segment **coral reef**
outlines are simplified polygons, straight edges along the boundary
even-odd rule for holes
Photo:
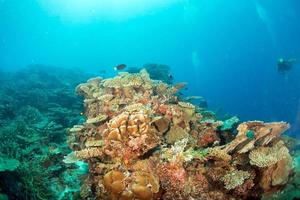
[[[75,151],[64,159],[70,163],[81,160],[89,164],[89,172],[81,186],[81,199],[88,199],[138,200],[205,199],[210,200],[221,199],[258,199],[282,190],[292,177],[293,165],[293,160],[281,136],[290,126],[283,122],[266,123],[259,121],[252,121],[239,124],[239,119],[235,117],[230,118],[224,121],[218,120],[214,113],[181,100],[176,94],[179,89],[175,86],[169,85],[160,81],[152,80],[146,70],[142,70],[138,73],[121,73],[116,77],[108,79],[95,78],[79,85],[76,89],[77,93],[84,97],[84,102],[86,121],[69,129],[68,144]]]
[[[34,65],[15,72],[2,72],[5,74],[0,81],[1,86],[0,91],[1,96],[0,105],[0,200],[2,195],[10,199],[62,199],[79,191],[79,177],[82,172],[76,164],[78,163],[66,164],[62,162],[64,155],[71,152],[66,144],[66,128],[78,123],[82,120],[83,116],[79,116],[82,109],[81,99],[74,92],[75,86],[90,76],[75,69],[63,69],[55,67],[39,65]],[[65,194],[65,197],[60,195]]]
[[[172,84],[173,80],[171,73],[170,68],[168,65],[152,63],[147,63],[141,68],[131,67],[126,70],[127,72],[132,73],[138,73],[140,70],[145,69],[146,69],[149,74],[151,79],[155,80],[159,80],[164,82],[168,84]]]
[[[269,167],[269,171],[272,170],[276,170],[275,166],[280,170],[283,166],[286,170],[282,169],[283,176],[280,174],[276,176],[271,176],[267,179],[267,186],[271,184],[285,182],[287,181],[287,178],[286,174],[287,170],[291,167],[291,162],[293,162],[293,176],[288,177],[289,178],[287,183],[283,190],[277,192],[264,195],[262,199],[267,200],[271,200],[292,199],[290,200],[299,199],[300,197],[300,151],[299,147],[300,143],[299,140],[297,140],[293,138],[284,138],[287,143],[291,153],[292,157],[293,160],[290,160],[290,157],[284,158],[280,162],[280,163],[276,165],[275,164],[273,168]],[[280,177],[279,179],[277,178]]]
[[[279,136],[289,128],[289,124],[282,122],[268,123],[264,123],[260,121],[249,121],[251,122],[246,122],[239,125],[237,129],[238,130],[238,134],[234,140],[228,145],[226,147],[226,151],[229,152],[236,150],[240,153],[245,153],[251,150],[257,146],[257,145],[262,146],[268,145],[269,144],[273,142],[271,141],[277,140]],[[240,145],[243,144],[242,146]]]

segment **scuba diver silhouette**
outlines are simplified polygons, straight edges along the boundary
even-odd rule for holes
[[[282,58],[279,58],[277,61],[277,68],[278,72],[283,73],[284,73],[291,70],[293,66],[296,61],[297,60],[293,58],[291,59],[286,60]]]

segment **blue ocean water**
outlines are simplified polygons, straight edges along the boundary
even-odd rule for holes
[[[129,67],[141,67],[147,63],[156,63],[168,65],[174,82],[188,82],[187,90],[182,91],[185,96],[201,96],[205,98],[210,109],[221,115],[237,115],[241,120],[284,121],[291,123],[290,135],[299,138],[300,120],[300,2],[296,0],[185,0],[80,0],[0,0],[0,71],[21,71],[29,65],[38,65],[40,69],[49,66],[56,66],[57,74],[65,70],[80,70],[79,74],[75,74],[65,82],[73,86],[87,79],[89,74],[110,77],[117,75],[113,67],[124,62]],[[291,70],[282,73],[278,72],[277,64],[278,58],[291,59],[296,59]],[[21,74],[14,79],[26,79],[29,73]],[[46,75],[39,79],[47,79],[47,69]],[[51,84],[47,84],[47,88],[52,88]],[[74,124],[66,121],[65,125]],[[37,108],[48,110],[42,106]],[[86,74],[81,76],[81,72]]]
[[[105,69],[113,76],[113,66],[125,62],[128,66],[139,67],[148,62],[168,64],[176,81],[185,81],[189,83],[187,94],[204,96],[207,100],[210,107],[228,113],[237,115],[244,120],[251,120],[258,119],[267,121],[282,120],[292,123],[294,135],[299,130],[300,84],[299,77],[300,66],[297,62],[292,70],[285,74],[281,74],[277,72],[276,62],[279,57],[300,59],[300,45],[299,4],[298,0],[278,1],[269,0],[261,1],[257,0],[245,1],[232,0],[226,1],[221,0],[205,1],[188,0],[182,1],[153,1],[153,5],[147,1],[143,2],[135,1],[112,1],[111,5],[104,1],[102,5],[96,1],[61,1],[3,0],[0,3],[1,16],[0,25],[0,63],[1,69],[15,69],[23,67],[29,64],[45,64],[68,68],[78,67],[94,71]]]

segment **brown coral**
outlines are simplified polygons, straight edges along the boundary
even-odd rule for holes
[[[209,127],[199,133],[197,137],[197,144],[201,147],[207,147],[217,142],[218,143],[220,139],[219,138],[216,131],[213,128]]]
[[[273,141],[289,128],[289,124],[282,122],[269,123],[265,123],[258,121],[249,121],[251,122],[246,122],[239,125],[237,129],[238,130],[238,134],[234,140],[225,147],[226,152],[230,152],[237,149],[238,153],[245,153],[249,151],[254,148],[256,143],[257,145],[263,146],[267,145]],[[248,131],[252,131],[254,135],[253,134],[253,138],[252,138],[247,135]],[[242,146],[240,145],[243,144]]]
[[[159,181],[152,175],[148,173],[142,172],[135,172],[133,176],[134,176],[134,182],[131,188],[132,191],[134,195],[137,199],[146,200],[150,200],[153,198],[153,194],[156,193],[158,193],[159,189]]]
[[[289,179],[289,175],[291,174],[292,168],[292,158],[289,154],[287,148],[284,146],[282,140],[275,145],[275,146],[270,149],[267,150],[263,153],[267,152],[266,159],[269,162],[263,162],[260,158],[260,162],[256,162],[254,163],[265,167],[262,171],[262,177],[260,182],[260,186],[266,191],[272,190],[270,189],[275,186],[280,186],[286,184]],[[262,156],[263,158],[262,154],[257,156]],[[276,157],[276,156],[280,156],[281,157]],[[272,150],[271,152],[269,151]]]
[[[236,170],[235,170],[228,173],[223,177],[221,179],[224,183],[226,189],[229,190],[236,188],[238,186],[242,185],[246,179],[250,178],[250,173],[246,171]]]
[[[106,120],[108,116],[106,115],[99,115],[99,116],[92,118],[87,119],[86,123],[89,124],[95,124],[100,123]]]
[[[110,193],[112,198],[121,199],[130,199],[149,200],[153,199],[154,194],[159,192],[159,181],[154,176],[149,173],[138,171],[134,173],[127,177],[120,171],[116,170],[112,170],[104,175],[103,180],[103,184]]]
[[[151,123],[153,125],[160,135],[162,135],[167,132],[170,127],[169,128],[170,122],[170,120],[164,117],[157,117],[153,119]]]
[[[218,160],[224,161],[228,163],[232,158],[232,156],[227,153],[227,152],[222,149],[218,147],[213,147],[215,148],[210,148],[208,151],[207,159],[208,158]]]
[[[250,161],[251,164],[260,167],[267,167],[277,163],[277,162],[290,156],[289,154],[289,150],[285,147],[283,142],[281,141],[280,141],[272,147],[260,147],[251,151],[249,155]]]
[[[106,189],[112,193],[113,195],[117,195],[123,192],[125,188],[124,180],[125,178],[124,174],[122,172],[115,170],[113,170],[104,175],[103,180],[104,185]]]
[[[166,139],[167,143],[171,144],[175,143],[175,142],[187,137],[188,135],[188,133],[182,128],[178,126],[172,126],[169,131],[168,131],[166,135]]]
[[[178,105],[183,108],[183,110],[188,117],[190,117],[194,115],[195,113],[195,109],[196,109],[194,105],[190,103],[186,102],[178,102]]]
[[[99,93],[99,86],[102,79],[103,78],[98,77],[87,80],[87,83],[81,84],[76,87],[76,92],[81,95],[88,99],[95,97],[96,92],[98,95]]]
[[[103,154],[103,152],[101,148],[95,147],[90,147],[92,148],[87,148],[79,151],[75,151],[75,156],[79,158],[80,159],[87,159],[95,157],[101,157]]]

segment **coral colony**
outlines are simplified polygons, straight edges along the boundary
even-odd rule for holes
[[[209,199],[213,200],[220,199],[261,199],[282,190],[292,176],[293,166],[293,160],[281,135],[289,128],[289,124],[282,122],[265,123],[261,121],[252,121],[240,123],[236,117],[221,121],[211,112],[187,102],[181,100],[177,94],[178,89],[161,81],[151,79],[146,70],[131,74],[126,72],[119,73],[116,77],[108,79],[94,78],[76,87],[76,92],[84,97],[84,101],[86,121],[69,129],[68,134],[68,143],[73,152],[65,157],[65,163],[75,163],[79,160],[87,162],[89,167],[88,175],[82,183],[80,193],[81,199],[130,200],[142,200],[161,199],[170,200]]]

